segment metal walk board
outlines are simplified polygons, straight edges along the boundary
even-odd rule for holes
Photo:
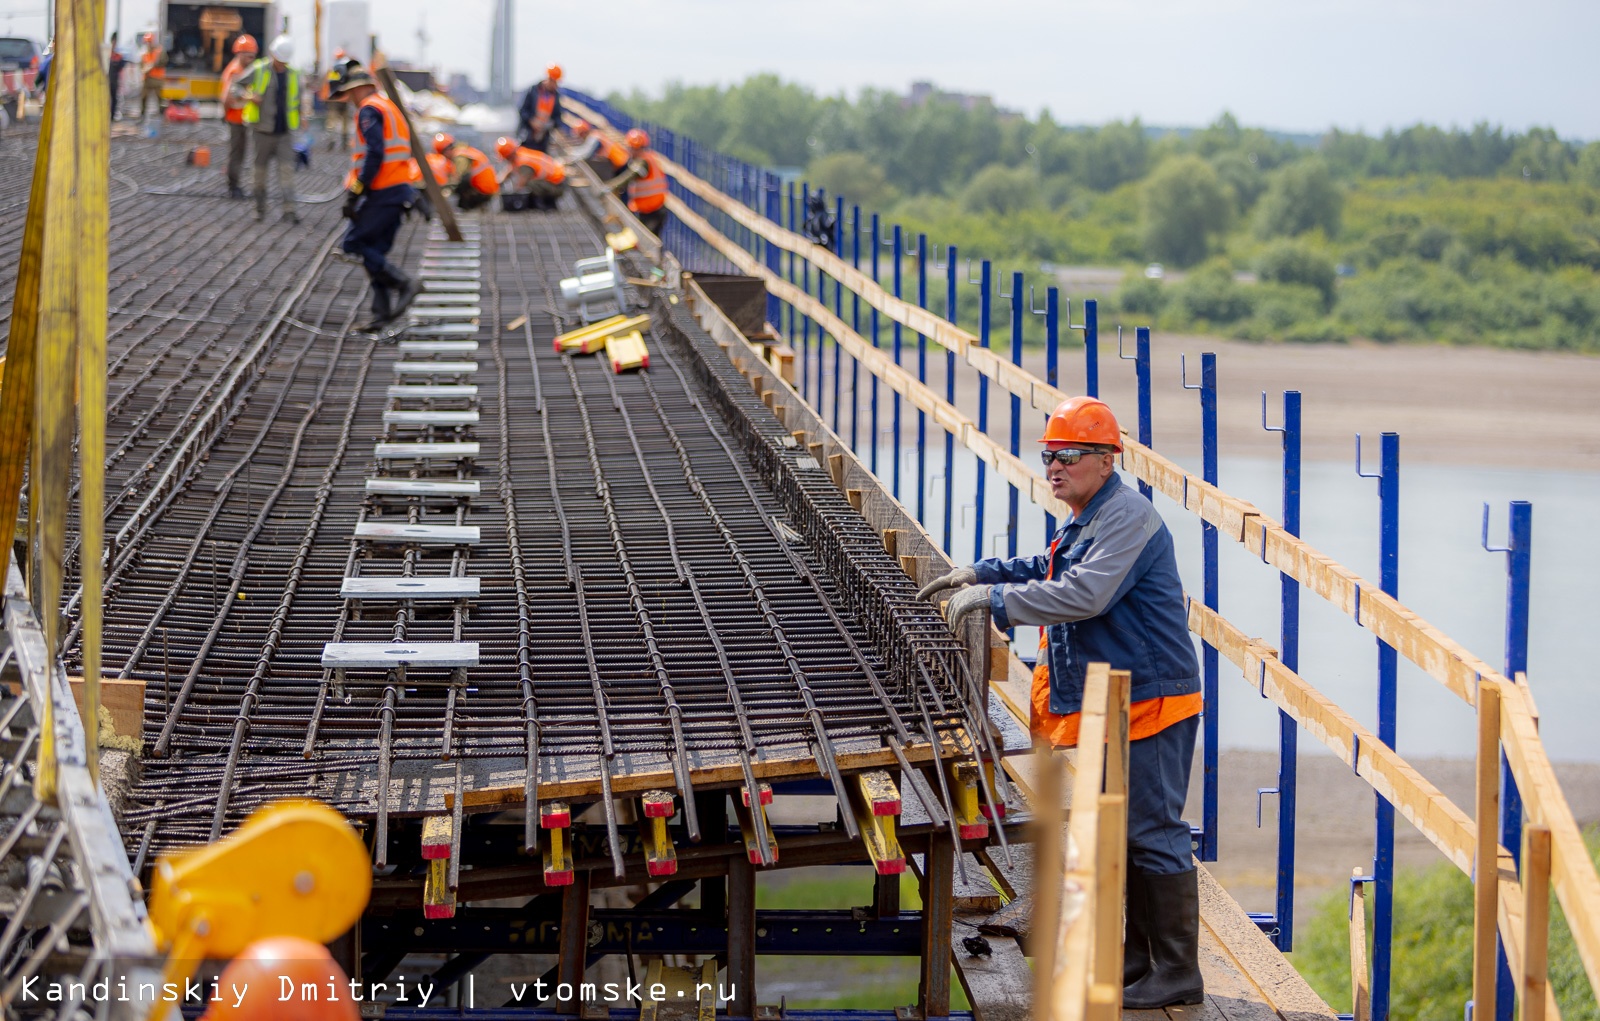
[[[472,410],[385,410],[383,417],[385,424],[420,426],[464,426],[477,425],[480,419],[479,412]]]
[[[480,593],[480,578],[474,577],[345,577],[339,594],[346,599],[395,599],[448,600],[477,598]]]
[[[476,305],[455,307],[439,305],[415,306],[409,311],[411,322],[418,326],[435,321],[460,321],[475,320],[481,317],[481,308]]]
[[[400,341],[398,348],[401,354],[471,354],[477,351],[479,344],[475,341]]]
[[[331,669],[386,668],[393,666],[451,668],[476,667],[479,659],[479,642],[342,642],[325,644],[321,661],[321,667]]]
[[[481,296],[475,288],[470,293],[464,293],[451,291],[437,292],[427,292],[419,299],[436,305],[472,305],[481,302]]]
[[[481,485],[479,481],[439,481],[387,478],[366,479],[365,489],[368,494],[406,496],[472,497],[480,495]]]
[[[442,279],[430,276],[423,276],[423,282],[426,293],[441,292],[451,293],[456,292],[470,292],[476,294],[481,290],[481,284],[476,280],[458,280]]]
[[[398,361],[393,364],[393,370],[396,375],[462,375],[476,372],[479,366],[476,361]]]
[[[456,336],[473,335],[477,333],[479,328],[476,324],[469,323],[437,323],[422,325],[411,325],[406,331],[407,335],[424,337],[431,336]]]
[[[421,274],[425,284],[438,281],[463,282],[481,282],[482,275],[480,271],[472,269],[446,269],[424,269]]]
[[[479,259],[466,257],[454,258],[441,258],[424,258],[420,265],[420,272],[425,275],[442,272],[469,273],[476,274],[470,279],[476,279],[481,273],[481,263]]]
[[[371,521],[357,523],[354,536],[357,540],[427,545],[476,545],[480,538],[480,527],[474,526],[404,524],[385,524]]]
[[[389,398],[404,400],[443,399],[474,399],[478,393],[478,386],[471,384],[396,384],[387,387],[386,394]]]
[[[480,444],[476,442],[380,442],[374,446],[374,457],[381,460],[440,459],[471,458],[480,454]]]

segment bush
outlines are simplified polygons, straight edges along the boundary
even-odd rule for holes
[[[1039,196],[1038,180],[1032,168],[1024,166],[1012,168],[996,163],[985,168],[977,174],[961,192],[960,201],[963,208],[975,214],[1007,215],[1028,209],[1038,204]]]
[[[1147,180],[1142,190],[1145,248],[1150,257],[1179,266],[1193,265],[1203,259],[1210,250],[1215,237],[1225,231],[1232,217],[1232,197],[1210,165],[1197,156],[1180,156],[1164,161]]]
[[[1181,283],[1174,285],[1170,309],[1175,314],[1200,325],[1230,325],[1252,315],[1253,307],[1250,294],[1233,279],[1232,271],[1225,262],[1217,261],[1192,273]]]
[[[1253,315],[1239,327],[1240,334],[1248,339],[1314,341],[1342,339],[1334,328],[1323,319],[1326,308],[1323,295],[1317,288],[1297,283],[1263,283],[1256,286],[1249,295]]]
[[[1256,266],[1259,278],[1264,282],[1307,286],[1320,294],[1321,306],[1320,311],[1324,312],[1333,306],[1336,271],[1331,259],[1304,244],[1291,241],[1281,241],[1269,246],[1258,259]]]
[[[866,209],[881,209],[897,199],[897,191],[888,181],[882,168],[859,152],[836,152],[819,158],[811,163],[807,172],[808,183],[815,189],[819,188],[831,195],[844,197],[847,202],[859,204]]]
[[[1168,299],[1167,291],[1159,280],[1146,278],[1140,273],[1130,273],[1125,278],[1118,292],[1117,301],[1118,308],[1124,312],[1133,313],[1143,313],[1153,317],[1157,316],[1166,306]]]
[[[1319,158],[1311,157],[1287,165],[1271,173],[1267,190],[1256,211],[1256,232],[1262,237],[1298,236],[1318,228],[1331,238],[1339,232],[1344,197],[1325,163]]]

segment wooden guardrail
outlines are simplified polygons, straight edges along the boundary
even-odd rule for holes
[[[1478,708],[1483,691],[1495,691],[1501,708],[1497,737],[1522,795],[1526,827],[1549,830],[1550,881],[1562,905],[1592,989],[1600,989],[1600,881],[1540,739],[1528,689],[1512,681],[1381,589],[1286,529],[1255,506],[1188,472],[1130,437],[1125,437],[1124,469],[1336,607],[1469,704]],[[1273,647],[1245,636],[1220,616],[1191,601],[1189,626],[1239,667],[1243,676],[1349,764],[1465,873],[1473,874],[1479,835],[1476,824],[1393,751],[1279,661]],[[891,294],[838,256],[756,213],[670,160],[661,157],[663,168],[680,186],[764,242],[802,258],[843,285],[872,309],[945,347],[1004,390],[1046,413],[1070,395],[985,348],[973,334]],[[747,275],[762,279],[771,293],[811,319],[870,372],[917,407],[1046,511],[1063,517],[1067,512],[1038,474],[981,431],[967,417],[851,329],[824,304],[779,276],[674,195],[668,206],[682,223]],[[1500,931],[1514,970],[1521,976],[1526,917],[1511,855],[1498,847]],[[614,131],[604,118],[575,101],[567,104],[602,130]],[[1542,991],[1548,1017],[1557,1016],[1547,989]]]

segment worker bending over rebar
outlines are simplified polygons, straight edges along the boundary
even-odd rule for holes
[[[403,314],[421,292],[423,285],[386,258],[405,214],[416,205],[418,196],[410,181],[421,180],[421,172],[411,154],[409,129],[400,109],[389,99],[380,95],[370,74],[357,62],[349,59],[335,66],[329,77],[329,100],[357,106],[357,134],[362,144],[352,155],[354,163],[346,178],[346,198],[342,213],[352,221],[341,244],[345,251],[361,257],[371,285],[371,318],[363,327],[367,329],[382,329]]]
[[[1185,603],[1170,533],[1152,504],[1123,482],[1115,470],[1115,454],[1123,449],[1120,430],[1108,406],[1092,398],[1075,396],[1053,411],[1040,442],[1053,494],[1071,509],[1043,557],[983,560],[934,580],[918,594],[923,598],[966,585],[951,597],[946,615],[953,630],[967,614],[987,607],[997,628],[1036,624],[1044,629],[1033,683],[1030,728],[1036,738],[1059,748],[1077,745],[1087,665],[1097,661],[1131,673],[1127,882],[1123,1006],[1130,1010],[1202,1003],[1204,990],[1198,959],[1199,918],[1197,872],[1192,858],[1190,829],[1182,818],[1202,702],[1197,662],[1186,621]]]

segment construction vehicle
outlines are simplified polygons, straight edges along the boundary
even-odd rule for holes
[[[40,60],[40,50],[33,41],[22,37],[0,37],[0,108],[4,111],[8,124],[21,120],[25,109],[27,95],[33,91]]]
[[[210,3],[189,3],[164,1],[160,5],[159,36],[167,51],[167,73],[162,95],[169,101],[201,100],[220,101],[221,73],[231,58],[232,41],[242,32],[255,36],[263,52],[278,28],[273,3],[268,0],[226,0]]]

